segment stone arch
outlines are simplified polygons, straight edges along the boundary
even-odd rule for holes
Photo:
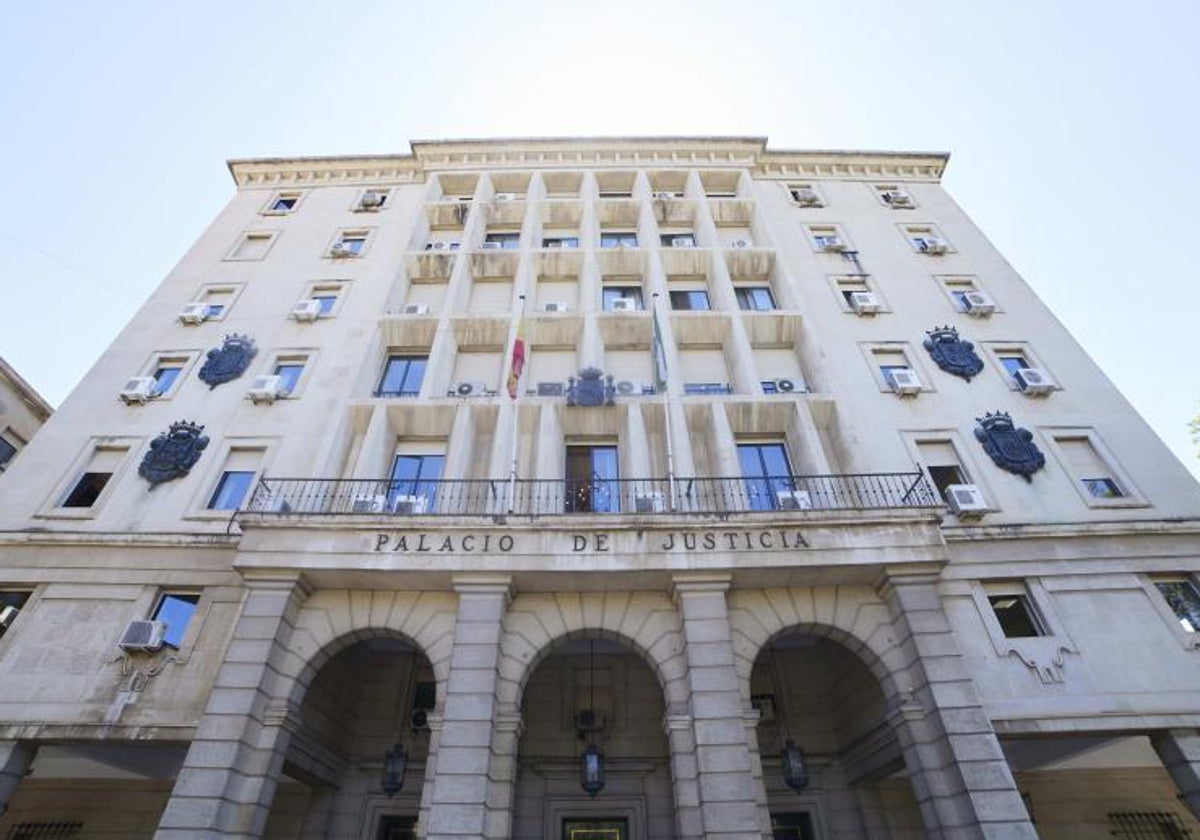
[[[624,643],[640,655],[654,672],[662,689],[668,713],[686,708],[689,695],[681,618],[671,599],[663,593],[597,592],[593,593],[533,593],[518,595],[513,601],[505,617],[500,646],[498,697],[501,708],[519,709],[525,686],[538,664],[551,654],[560,642],[592,633]]]
[[[893,627],[888,609],[869,586],[840,586],[823,588],[785,588],[770,590],[733,590],[730,594],[730,617],[736,669],[743,702],[749,705],[751,671],[760,653],[773,639],[790,632],[800,632],[829,639],[836,642],[863,661],[878,681],[886,697],[894,697],[904,689],[896,681],[906,672],[909,662],[898,642],[900,636]]]

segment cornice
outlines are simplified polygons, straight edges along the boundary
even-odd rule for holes
[[[0,358],[0,377],[7,381],[20,398],[43,423],[53,412],[53,408],[17,371],[2,358]]]
[[[80,546],[103,547],[164,547],[173,548],[236,549],[241,539],[240,535],[184,533],[91,532],[83,531],[0,531],[0,547]]]
[[[611,138],[544,138],[421,140],[411,141],[411,154],[283,158],[231,159],[227,164],[238,188],[271,187],[283,184],[312,185],[339,183],[413,183],[431,172],[533,169],[679,167],[748,168],[756,178],[893,178],[905,180],[939,180],[949,159],[948,152],[839,151],[835,150],[768,150],[766,137],[615,137]]]
[[[1034,540],[1041,539],[1139,537],[1200,536],[1200,519],[1151,519],[1146,520],[1059,523],[949,526],[943,525],[942,534],[947,543],[985,542],[1007,540]]]

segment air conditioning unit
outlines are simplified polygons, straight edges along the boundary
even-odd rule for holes
[[[891,206],[896,207],[911,207],[913,202],[910,196],[905,192],[898,190],[889,190],[881,193],[882,199]]]
[[[296,303],[291,311],[291,317],[299,322],[308,322],[315,321],[319,316],[321,312],[321,305],[320,301],[313,299],[305,299]]]
[[[121,400],[128,404],[136,403],[140,404],[152,399],[155,395],[156,380],[152,377],[135,377],[126,381],[119,395]]]
[[[675,193],[670,191],[660,191],[652,193],[655,199],[672,199],[677,197]]]
[[[338,242],[333,245],[330,250],[330,255],[335,258],[345,258],[354,256],[354,251],[347,245],[343,242]]]
[[[964,292],[963,299],[965,306],[965,311],[970,315],[977,317],[984,317],[991,314],[996,308],[993,300],[988,294],[977,291]]]
[[[849,302],[854,311],[860,315],[877,313],[881,307],[881,302],[878,296],[871,292],[863,292],[852,292],[849,297]]]
[[[978,517],[990,510],[979,487],[972,484],[955,484],[947,486],[945,491],[946,499],[952,513],[961,518]]]
[[[810,494],[806,491],[796,490],[781,490],[776,492],[776,500],[777,508],[783,510],[808,510],[812,509],[812,502]]]
[[[799,188],[791,191],[794,201],[802,206],[822,206],[822,202],[820,196],[813,190],[809,188]]]
[[[774,380],[774,384],[777,391],[781,393],[791,393],[797,389],[797,384],[794,380],[785,378]]]
[[[20,611],[17,607],[9,605],[0,609],[0,630],[7,629],[15,620]]]
[[[832,252],[840,252],[845,251],[847,246],[839,237],[833,236],[825,236],[820,241],[820,247],[823,251]]]
[[[536,388],[536,395],[540,397],[560,397],[564,395],[565,390],[564,383],[560,382],[538,382]]]
[[[351,513],[382,513],[386,505],[386,495],[382,494],[373,494],[366,493],[354,495],[351,499]]]
[[[386,193],[382,193],[377,191],[369,190],[363,193],[359,203],[359,208],[363,210],[377,210],[382,207],[386,199]]]
[[[519,194],[511,192],[497,192],[494,197],[496,201],[514,201],[520,198]]]
[[[578,732],[594,732],[604,730],[604,715],[592,709],[583,709],[576,712],[574,716],[575,727]]]
[[[641,513],[658,513],[666,510],[666,506],[664,494],[660,492],[648,492],[635,495],[634,500],[635,511]]]
[[[1041,395],[1046,394],[1054,390],[1054,383],[1043,370],[1035,368],[1021,368],[1014,373],[1013,377],[1021,391],[1029,395]]]
[[[694,237],[688,236],[680,236],[671,238],[671,248],[691,248],[695,247],[695,242]]]
[[[425,315],[430,313],[430,307],[428,304],[420,303],[411,303],[413,304],[408,304],[403,307],[403,314],[414,315]]]
[[[178,317],[179,321],[185,324],[199,324],[206,320],[208,309],[208,304],[203,302],[193,302],[184,306]]]
[[[272,403],[280,396],[282,389],[282,378],[277,375],[264,375],[255,377],[247,393],[248,397],[256,404],[263,402]]]
[[[617,394],[625,396],[642,393],[642,385],[629,380],[620,380],[615,383],[615,389]]]
[[[455,384],[452,389],[453,394],[461,397],[484,396],[488,394],[488,388],[486,383],[482,381],[464,381]]]
[[[735,238],[730,243],[730,247],[737,249],[746,249],[753,248],[753,241],[747,238]]]
[[[569,305],[564,302],[548,302],[543,305],[543,311],[549,313],[563,313],[569,311]]]
[[[922,384],[915,371],[905,368],[890,371],[890,383],[893,392],[901,396],[918,394],[922,388]]]
[[[292,511],[291,505],[287,500],[282,492],[277,491],[268,493],[263,497],[261,502],[255,508],[256,511],[267,513],[288,513]]]
[[[926,237],[921,240],[919,247],[920,252],[936,255],[940,255],[946,253],[949,247],[948,243],[943,239],[936,237]]]
[[[430,244],[430,250],[437,251],[443,251],[450,250],[451,247],[451,243],[446,241],[436,241],[431,243]]]
[[[625,312],[638,310],[638,302],[636,298],[617,298],[612,300],[611,305],[611,311],[620,311]]]
[[[486,250],[502,250],[504,246],[503,242],[490,241],[486,241],[481,244],[481,249]]]
[[[126,651],[156,652],[163,646],[167,626],[166,622],[146,620],[132,620],[128,624],[118,643],[119,647]]]
[[[392,512],[403,515],[421,515],[427,513],[429,500],[427,496],[421,495],[400,495],[394,498],[392,508]]]

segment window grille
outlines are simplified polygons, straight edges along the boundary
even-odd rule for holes
[[[1175,814],[1168,812],[1148,812],[1132,811],[1130,812],[1109,812],[1108,817],[1110,825],[1110,834],[1114,837],[1129,840],[1187,840],[1192,836],[1180,819]]]
[[[15,825],[7,835],[7,840],[75,840],[79,837],[82,830],[82,822],[26,822]]]

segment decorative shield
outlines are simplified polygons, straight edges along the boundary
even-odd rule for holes
[[[578,377],[569,377],[567,397],[567,405],[581,407],[610,406],[614,404],[615,389],[612,375],[605,376],[598,368],[588,368],[580,371]]]
[[[983,418],[977,418],[978,425],[974,433],[987,453],[1001,469],[1020,475],[1030,482],[1030,476],[1045,465],[1045,456],[1033,442],[1033,434],[1026,429],[1015,427],[1009,414],[1004,412],[988,413]]]
[[[972,343],[960,338],[956,328],[945,326],[927,332],[928,338],[922,343],[940,369],[952,374],[968,380],[982,371],[984,364],[974,350]]]
[[[153,440],[138,469],[138,473],[149,482],[151,491],[159,484],[187,475],[209,443],[209,439],[201,434],[205,426],[185,421],[170,424],[169,432],[161,434]]]
[[[257,349],[253,340],[247,336],[232,334],[226,336],[221,347],[209,350],[199,373],[199,378],[214,388],[218,385],[238,378],[243,374],[256,354]]]

